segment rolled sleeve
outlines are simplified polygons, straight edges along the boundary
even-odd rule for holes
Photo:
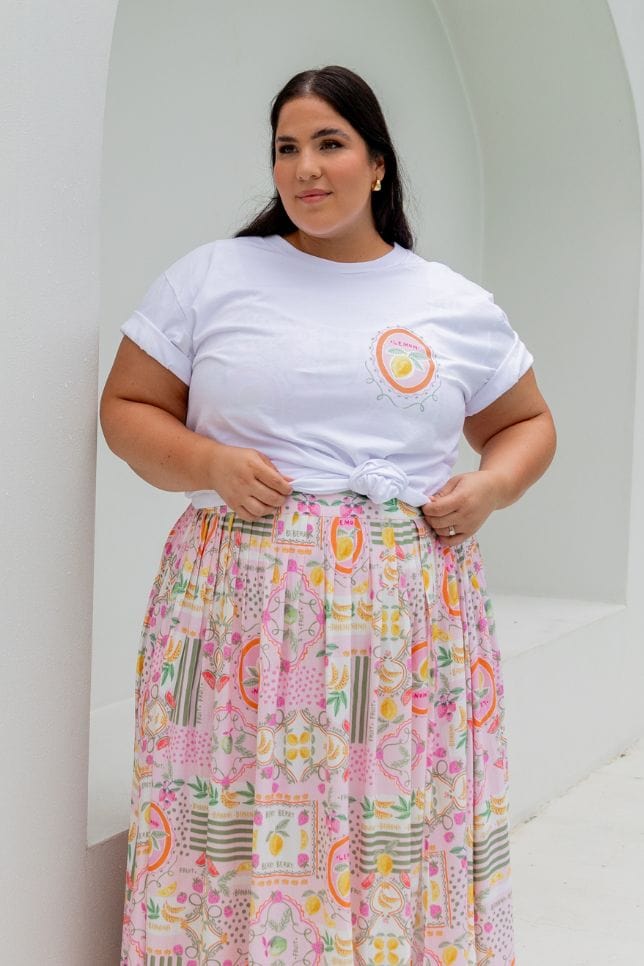
[[[472,416],[491,404],[515,385],[534,363],[533,355],[509,323],[507,315],[493,302],[489,301],[482,308],[480,329],[477,333],[477,365],[472,369],[476,381],[465,404],[465,416]]]
[[[477,413],[493,403],[504,393],[515,385],[534,363],[534,359],[532,354],[521,340],[516,332],[512,331],[512,342],[509,349],[496,369],[491,372],[489,377],[483,384],[470,398],[465,407],[465,412],[467,416]]]
[[[175,289],[164,272],[151,284],[140,303],[120,328],[121,333],[132,340],[149,355],[172,372],[187,385],[190,385],[193,359],[192,327]]]
[[[161,331],[145,316],[136,310],[129,319],[120,327],[120,331],[134,342],[150,356],[172,372],[187,385],[190,385],[192,368],[191,359],[186,355]]]

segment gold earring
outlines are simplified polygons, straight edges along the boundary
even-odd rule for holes
[[[372,191],[380,191],[381,189],[381,181],[378,177],[376,180],[374,185],[372,185]]]

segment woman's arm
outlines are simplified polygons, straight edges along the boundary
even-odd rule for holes
[[[145,480],[160,489],[171,491],[214,490],[243,520],[252,521],[275,511],[291,493],[292,486],[266,455],[254,449],[223,444],[187,428],[188,385],[137,346],[131,339],[123,337],[101,397],[100,422],[108,447]]]
[[[128,338],[123,337],[102,394],[100,404],[100,423],[108,447],[147,482],[163,490],[174,491],[205,489],[212,488],[211,470],[221,444],[190,430],[185,425],[188,400],[188,386]]]
[[[556,447],[556,431],[551,412],[538,388],[532,367],[514,386],[488,407],[465,420],[463,432],[468,442],[481,456],[479,470],[493,473],[496,481],[497,509],[505,507],[517,501],[529,487],[543,475],[554,458]]]
[[[556,433],[551,413],[537,386],[534,373],[531,367],[514,386],[481,412],[466,418],[463,431],[469,443],[481,456],[479,470],[471,473],[458,474],[447,481],[438,493],[432,495],[422,509],[424,516],[446,545],[451,546],[461,543],[479,529],[491,513],[516,501],[545,471],[553,459],[556,447]]]

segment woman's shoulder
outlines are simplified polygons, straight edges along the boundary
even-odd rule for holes
[[[174,260],[166,269],[165,274],[171,283],[179,290],[191,289],[202,284],[212,274],[227,274],[237,268],[247,269],[249,261],[260,256],[267,249],[266,240],[260,236],[241,236],[239,237],[220,237],[198,244]]]
[[[240,236],[238,237],[218,237],[199,244],[190,249],[178,258],[171,267],[178,266],[187,267],[211,261],[215,257],[221,258],[234,257],[244,252],[260,251],[266,247],[266,239],[261,236]]]
[[[472,299],[479,301],[493,301],[493,294],[476,281],[446,263],[439,260],[426,258],[418,253],[414,253],[414,257],[411,264],[430,281],[434,290],[451,299],[462,298],[468,301]]]

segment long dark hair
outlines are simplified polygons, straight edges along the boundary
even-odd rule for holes
[[[343,66],[332,65],[321,68],[306,70],[293,76],[273,99],[270,117],[272,131],[271,148],[271,163],[273,167],[276,159],[275,138],[280,112],[286,102],[301,96],[314,95],[324,100],[358,132],[365,142],[371,160],[383,157],[385,172],[380,192],[372,192],[371,199],[373,216],[376,228],[383,240],[390,244],[396,242],[406,249],[412,249],[415,242],[404,211],[403,190],[396,153],[379,103],[371,87],[357,74]],[[265,236],[273,234],[285,235],[297,229],[284,208],[279,194],[276,190],[269,203],[245,226],[233,236]]]

